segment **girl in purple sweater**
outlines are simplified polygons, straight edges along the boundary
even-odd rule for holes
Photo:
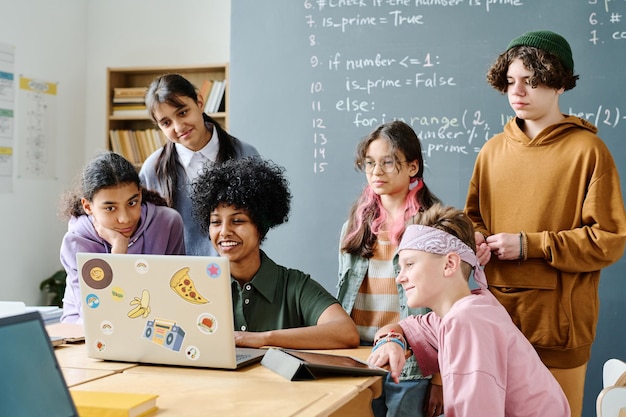
[[[164,199],[157,193],[144,189],[141,185],[137,171],[131,163],[116,153],[106,152],[91,161],[84,169],[78,189],[65,195],[62,202],[61,214],[69,218],[68,228],[61,245],[60,258],[67,274],[61,322],[82,322],[82,307],[76,257],[77,252],[102,253],[162,254],[185,254],[182,219],[176,210],[166,207]]]

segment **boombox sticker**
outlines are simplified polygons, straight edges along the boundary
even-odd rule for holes
[[[170,350],[178,352],[180,349],[185,336],[185,331],[173,321],[161,319],[156,319],[152,320],[148,320],[144,329],[143,338],[147,339]]]

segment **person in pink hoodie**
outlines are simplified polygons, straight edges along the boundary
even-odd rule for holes
[[[423,212],[419,225],[411,225],[406,228],[398,248],[400,271],[396,281],[404,287],[409,307],[429,307],[432,311],[423,315],[410,316],[396,324],[385,326],[377,331],[373,350],[368,360],[372,365],[389,367],[392,379],[397,381],[407,356],[413,353],[424,375],[440,372],[443,384],[444,413],[446,417],[472,417],[476,416],[507,417],[570,417],[570,408],[566,397],[557,381],[540,359],[534,348],[513,322],[505,309],[487,288],[487,282],[475,253],[475,235],[471,220],[460,210],[438,204]],[[469,280],[472,273],[477,289],[470,289]]]
[[[74,191],[69,192],[62,198],[61,215],[69,218],[68,229],[63,238],[60,251],[61,262],[67,274],[61,323],[82,322],[82,307],[76,257],[77,252],[100,253],[163,254],[170,255],[185,254],[182,218],[177,211],[166,206],[165,200],[157,193],[142,188],[136,168],[128,161],[116,153],[106,152],[89,162],[82,173],[79,187]]]

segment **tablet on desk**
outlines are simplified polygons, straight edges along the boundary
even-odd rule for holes
[[[270,348],[265,355],[261,364],[288,379],[293,381],[308,380],[312,380],[323,375],[334,375],[338,374],[358,376],[384,376],[389,372],[384,369],[372,366],[365,362],[349,356],[302,351],[298,350],[275,348]]]

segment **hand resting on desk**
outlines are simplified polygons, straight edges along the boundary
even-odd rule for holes
[[[369,355],[367,362],[374,366],[389,369],[391,377],[395,383],[399,383],[399,377],[404,366],[406,359],[405,352],[399,344],[387,342],[381,345]]]

